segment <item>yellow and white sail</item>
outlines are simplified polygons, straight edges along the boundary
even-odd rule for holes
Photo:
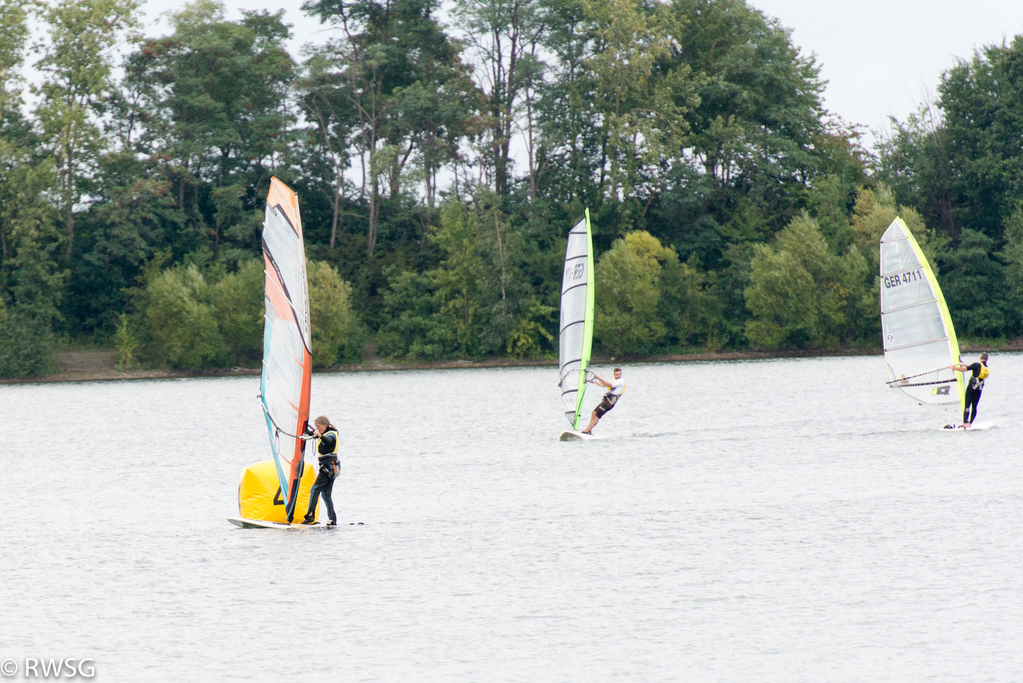
[[[883,339],[888,385],[918,404],[944,408],[962,412],[965,388],[962,376],[949,367],[960,361],[958,343],[950,315],[936,278],[925,256],[908,228],[897,216],[881,238],[880,251],[880,302]]]

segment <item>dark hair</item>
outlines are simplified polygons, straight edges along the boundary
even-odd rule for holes
[[[979,357],[981,361],[986,361],[988,360],[988,356],[987,352],[982,352]]]
[[[614,367],[614,372],[621,372],[621,368],[617,367],[615,369]]]
[[[321,415],[314,419],[314,424],[324,425],[330,428],[334,428],[330,421],[326,416]]]

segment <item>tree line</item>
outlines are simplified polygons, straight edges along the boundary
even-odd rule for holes
[[[366,349],[395,360],[555,356],[562,259],[570,226],[589,207],[597,256],[595,343],[599,352],[626,355],[746,348],[879,347],[877,240],[896,214],[904,218],[934,263],[960,336],[993,341],[1017,337],[1023,326],[1023,129],[1023,38],[985,47],[945,71],[934,99],[869,150],[859,128],[824,110],[819,63],[799,51],[785,28],[743,0],[465,0],[443,8],[436,0],[307,0],[302,9],[331,29],[329,41],[289,55],[283,12],[247,11],[232,21],[216,0],[196,0],[171,15],[168,35],[146,36],[135,0],[9,0],[0,7],[0,376],[53,372],[57,350],[69,343],[118,348],[121,367],[205,368],[258,365],[262,354],[261,221],[271,175],[286,181],[299,194],[309,266],[316,365],[358,361]],[[28,28],[33,15],[46,36],[33,46]],[[30,64],[39,76],[28,86],[23,72]]]

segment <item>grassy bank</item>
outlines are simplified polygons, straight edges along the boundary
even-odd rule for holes
[[[59,354],[60,374],[20,378],[0,378],[0,384],[51,382],[69,382],[259,375],[260,369],[239,367],[202,371],[179,371],[164,369],[117,372],[116,367],[116,351],[99,349],[67,349]],[[839,348],[835,349],[795,349],[772,351],[736,351],[702,352],[646,356],[595,356],[592,365],[608,365],[614,363],[678,362],[713,362],[788,358],[881,355],[881,348]],[[496,358],[481,361],[457,360],[426,362],[398,362],[372,357],[361,363],[317,369],[314,373],[337,372],[357,372],[504,367],[557,366],[556,359],[523,360]],[[1023,338],[997,344],[966,342],[961,344],[962,354],[969,355],[981,352],[1002,353],[1023,351]]]

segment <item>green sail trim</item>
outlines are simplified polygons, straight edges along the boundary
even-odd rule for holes
[[[591,357],[594,315],[594,296],[595,292],[592,235],[589,211],[587,207],[585,214],[587,246],[586,265],[586,299],[582,350],[578,383],[577,402],[573,429],[578,431],[581,416],[586,383],[586,377]]]

